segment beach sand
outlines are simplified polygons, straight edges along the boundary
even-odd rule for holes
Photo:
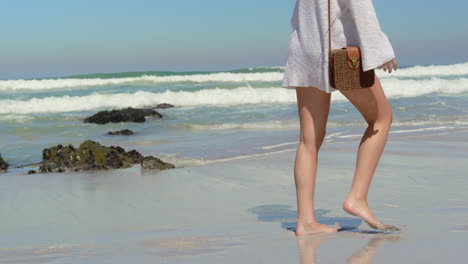
[[[359,219],[346,214],[341,208],[352,181],[359,138],[325,143],[320,151],[316,190],[316,212],[319,222],[332,225],[338,221],[344,230],[335,234],[296,238],[293,233],[296,223],[296,202],[293,171],[296,144],[279,149],[274,154],[222,161],[194,167],[186,167],[163,171],[141,171],[140,167],[102,172],[23,175],[4,174],[0,188],[0,263],[248,263],[464,263],[468,261],[465,249],[468,242],[468,129],[451,129],[440,133],[407,135],[391,134],[373,180],[369,196],[369,206],[383,222],[401,227],[403,231],[383,233],[374,231]]]

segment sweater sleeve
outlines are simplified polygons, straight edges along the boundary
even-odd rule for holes
[[[395,58],[395,54],[392,46],[386,34],[382,31],[373,5],[372,0],[348,0],[348,7],[355,23],[359,39],[362,59],[363,70],[365,71],[373,69]]]
[[[293,13],[290,21],[290,24],[293,30],[294,29],[297,27],[298,23],[298,3],[297,1],[294,7]]]

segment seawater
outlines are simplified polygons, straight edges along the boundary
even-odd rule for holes
[[[110,74],[95,74],[56,78],[24,80],[0,80],[0,153],[11,165],[10,172],[17,170],[14,166],[41,161],[42,149],[59,144],[78,144],[87,139],[95,140],[105,145],[119,145],[128,150],[135,149],[146,155],[154,155],[179,166],[196,165],[228,159],[245,158],[254,155],[266,155],[271,152],[289,150],[296,146],[299,134],[299,125],[295,90],[280,88],[284,67],[258,67],[218,72],[137,72]],[[468,128],[468,62],[450,65],[414,66],[401,68],[389,74],[380,70],[376,71],[392,107],[394,116],[391,134],[401,136],[419,133],[436,133],[449,130]],[[327,129],[327,141],[358,140],[365,128],[365,121],[351,103],[337,91],[332,94],[332,103]],[[132,107],[151,107],[161,103],[173,104],[175,108],[157,109],[165,118],[160,119],[148,118],[146,123],[111,123],[103,125],[85,124],[82,119],[99,111]],[[136,134],[131,136],[108,136],[107,132],[125,128],[133,130]]]

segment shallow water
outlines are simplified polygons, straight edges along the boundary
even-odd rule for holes
[[[242,69],[226,72],[193,72],[189,73],[149,72],[110,74],[97,74],[64,78],[29,80],[0,80],[0,153],[12,166],[10,171],[15,171],[14,166],[41,161],[43,149],[60,143],[77,145],[87,139],[92,139],[107,145],[120,145],[129,150],[134,148],[146,155],[156,155],[178,165],[194,165],[215,160],[269,152],[263,147],[294,142],[298,139],[299,124],[295,90],[280,88],[284,67]],[[468,63],[450,65],[409,67],[400,69],[390,74],[377,70],[395,117],[391,133],[400,134],[438,133],[444,129],[468,128]],[[365,123],[359,112],[338,91],[332,94],[332,102],[327,129],[328,141],[352,139],[360,136]],[[149,119],[144,123],[84,124],[83,119],[101,110],[129,107],[143,107],[154,106],[159,103],[170,103],[176,107],[157,110],[164,115],[163,119]],[[125,128],[133,130],[136,134],[130,137],[122,136],[108,136],[107,132]]]
[[[343,213],[340,207],[350,187],[358,144],[366,124],[356,109],[337,93],[333,93],[326,140],[320,152],[316,194],[318,221],[332,225],[338,221],[346,230],[330,237],[309,239],[304,243],[296,241],[291,231],[296,223],[295,194],[292,170],[300,132],[294,91],[279,88],[282,68],[255,68],[223,73],[143,73],[83,76],[52,80],[0,81],[0,153],[12,165],[8,173],[0,175],[0,262],[5,263],[156,263],[282,263],[297,262],[340,263],[357,260],[361,263],[417,263],[464,262],[464,248],[467,242],[468,204],[466,172],[468,156],[468,64],[444,66],[411,67],[398,70],[392,77],[378,73],[395,115],[386,148],[375,175],[369,196],[372,209],[384,222],[404,226],[402,233],[384,235],[373,232],[358,219]],[[108,171],[26,175],[28,168],[18,169],[14,166],[42,160],[42,149],[60,143],[77,145],[88,138],[106,145],[121,145],[127,150],[136,149],[145,155],[154,155],[174,164],[179,168],[158,172],[141,170],[139,166],[128,169]],[[159,103],[171,103],[177,107],[157,110],[164,115],[164,119],[148,119],[146,123],[84,124],[82,119],[98,111],[130,106],[142,107]],[[132,136],[107,136],[107,131],[125,129],[136,131]],[[362,252],[372,252],[366,260]]]
[[[431,135],[412,137],[391,137],[375,175],[369,196],[371,208],[382,221],[402,227],[403,231],[384,234],[373,231],[359,219],[348,215],[341,210],[341,205],[350,187],[358,141],[325,143],[320,153],[316,195],[316,212],[319,222],[331,225],[338,221],[345,231],[325,237],[311,237],[303,244],[295,239],[291,230],[296,224],[295,192],[293,178],[294,149],[273,154],[163,171],[141,171],[138,166],[128,169],[86,173],[58,173],[27,175],[10,173],[1,177],[0,203],[0,259],[2,263],[88,263],[92,262],[123,263],[134,261],[141,263],[214,263],[222,260],[226,263],[253,262],[282,263],[286,261],[300,263],[342,263],[354,256],[362,263],[417,263],[464,262],[464,249],[467,242],[468,202],[466,174],[468,153],[457,150],[467,149],[468,131],[459,131],[444,135]],[[359,253],[377,250],[368,260]]]

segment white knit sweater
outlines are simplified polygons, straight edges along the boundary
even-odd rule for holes
[[[305,87],[316,87],[329,93],[337,90],[329,85],[328,70],[328,0],[297,0],[291,20],[292,32],[290,36],[288,54],[282,86],[286,88]],[[371,0],[331,0],[331,15],[332,27],[331,31],[332,41],[332,50],[348,46],[357,46],[361,48],[362,65],[364,71],[373,69],[394,58],[395,54],[391,44],[385,33],[382,31]]]

